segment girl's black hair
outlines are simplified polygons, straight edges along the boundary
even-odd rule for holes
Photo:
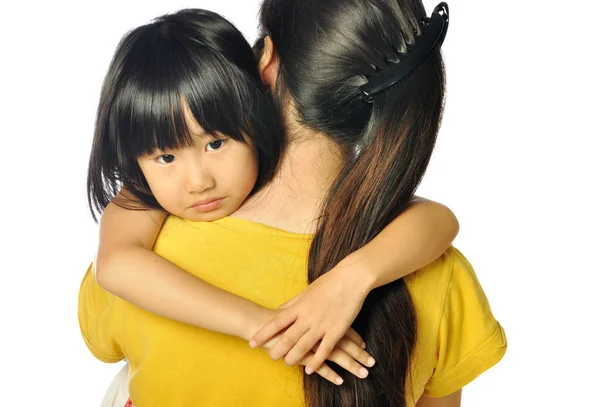
[[[184,109],[188,106],[195,119],[206,132],[215,136],[219,133],[240,142],[250,141],[257,152],[259,168],[258,178],[253,193],[266,184],[274,175],[284,145],[284,133],[281,121],[272,99],[263,86],[252,49],[240,31],[220,15],[206,10],[188,9],[156,18],[151,23],[138,27],[124,36],[118,46],[103,83],[99,104],[87,179],[88,201],[92,215],[96,220],[96,213],[101,213],[122,187],[126,188],[138,202],[130,208],[161,208],[152,194],[137,162],[137,158],[156,149],[170,149],[193,144],[184,119]]]
[[[323,207],[318,228],[310,250],[308,278],[310,283],[331,269],[341,260],[366,244],[406,208],[425,172],[433,150],[442,114],[445,89],[445,74],[439,47],[407,77],[386,91],[375,96],[372,103],[366,102],[359,88],[392,62],[401,62],[422,31],[420,21],[427,16],[420,0],[263,0],[260,16],[262,35],[271,37],[280,62],[276,97],[290,104],[301,125],[327,135],[345,151],[345,165],[332,187]],[[306,403],[311,407],[405,407],[410,396],[409,368],[416,340],[417,324],[413,303],[403,279],[371,291],[353,325],[367,343],[367,349],[378,361],[365,380],[339,369],[345,384],[337,386],[314,375],[305,375],[304,384]],[[259,40],[255,46],[258,53],[264,41]]]

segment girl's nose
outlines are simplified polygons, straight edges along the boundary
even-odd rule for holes
[[[211,174],[208,170],[204,168],[200,165],[196,164],[197,165],[190,165],[187,170],[186,183],[186,188],[189,193],[200,193],[212,188],[215,186],[215,181]]]

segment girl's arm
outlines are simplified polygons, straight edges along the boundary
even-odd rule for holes
[[[99,246],[95,264],[95,274],[98,284],[107,291],[137,306],[164,317],[207,329],[243,338],[248,338],[248,329],[256,324],[251,322],[268,318],[269,310],[251,301],[220,289],[186,272],[167,260],[151,251],[159,231],[166,217],[166,213],[156,210],[132,210],[110,203],[101,216]]]
[[[321,343],[311,362],[307,366],[306,371],[309,375],[320,366],[335,344],[353,323],[370,291],[407,275],[425,266],[443,254],[457,235],[459,227],[456,217],[446,206],[426,199],[415,197],[408,208],[385,228],[369,243],[344,259],[334,268],[317,279],[305,290],[286,304],[273,319],[252,336],[250,346],[261,346],[279,332],[285,330],[280,340],[271,347],[269,354],[275,360],[284,357],[287,364],[297,364],[317,342]]]
[[[459,222],[451,210],[442,204],[419,197],[415,197],[405,211],[387,226],[369,243],[340,262],[340,266],[350,268],[353,273],[358,272],[369,291],[394,281],[424,267],[439,257],[449,248],[459,231]]]

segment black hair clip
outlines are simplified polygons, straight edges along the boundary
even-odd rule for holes
[[[373,96],[384,91],[391,86],[397,83],[423,62],[433,49],[437,46],[441,46],[445,38],[448,29],[449,19],[449,9],[447,3],[441,2],[434,10],[431,17],[422,21],[421,35],[415,38],[415,44],[411,45],[407,54],[402,55],[400,62],[396,63],[392,63],[390,67],[379,72],[370,78],[369,82],[359,87],[367,103],[373,102]]]

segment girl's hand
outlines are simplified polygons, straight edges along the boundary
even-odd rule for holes
[[[355,264],[346,265],[340,264],[316,280],[300,294],[282,306],[276,316],[251,337],[250,347],[261,346],[285,329],[274,345],[270,348],[269,353],[272,359],[277,360],[283,357],[285,362],[290,366],[305,360],[316,345],[317,349],[306,367],[306,373],[310,374],[319,369],[325,360],[333,351],[336,345],[348,331],[359,312],[370,290],[370,280],[367,273],[362,273]],[[364,363],[365,366],[373,366],[375,362],[371,357],[371,363]]]
[[[367,365],[371,366],[369,359],[373,359],[364,349],[364,343],[361,337],[351,327],[346,334],[337,344],[331,353],[328,355],[327,360],[334,362],[344,369],[358,377],[363,378],[367,377],[368,371],[362,365]],[[323,363],[316,371],[320,376],[337,385],[342,385],[343,379],[331,368],[327,364]],[[305,366],[309,363],[317,350],[318,346],[315,346],[298,364]],[[282,334],[278,334],[262,347],[269,349],[278,341]]]

